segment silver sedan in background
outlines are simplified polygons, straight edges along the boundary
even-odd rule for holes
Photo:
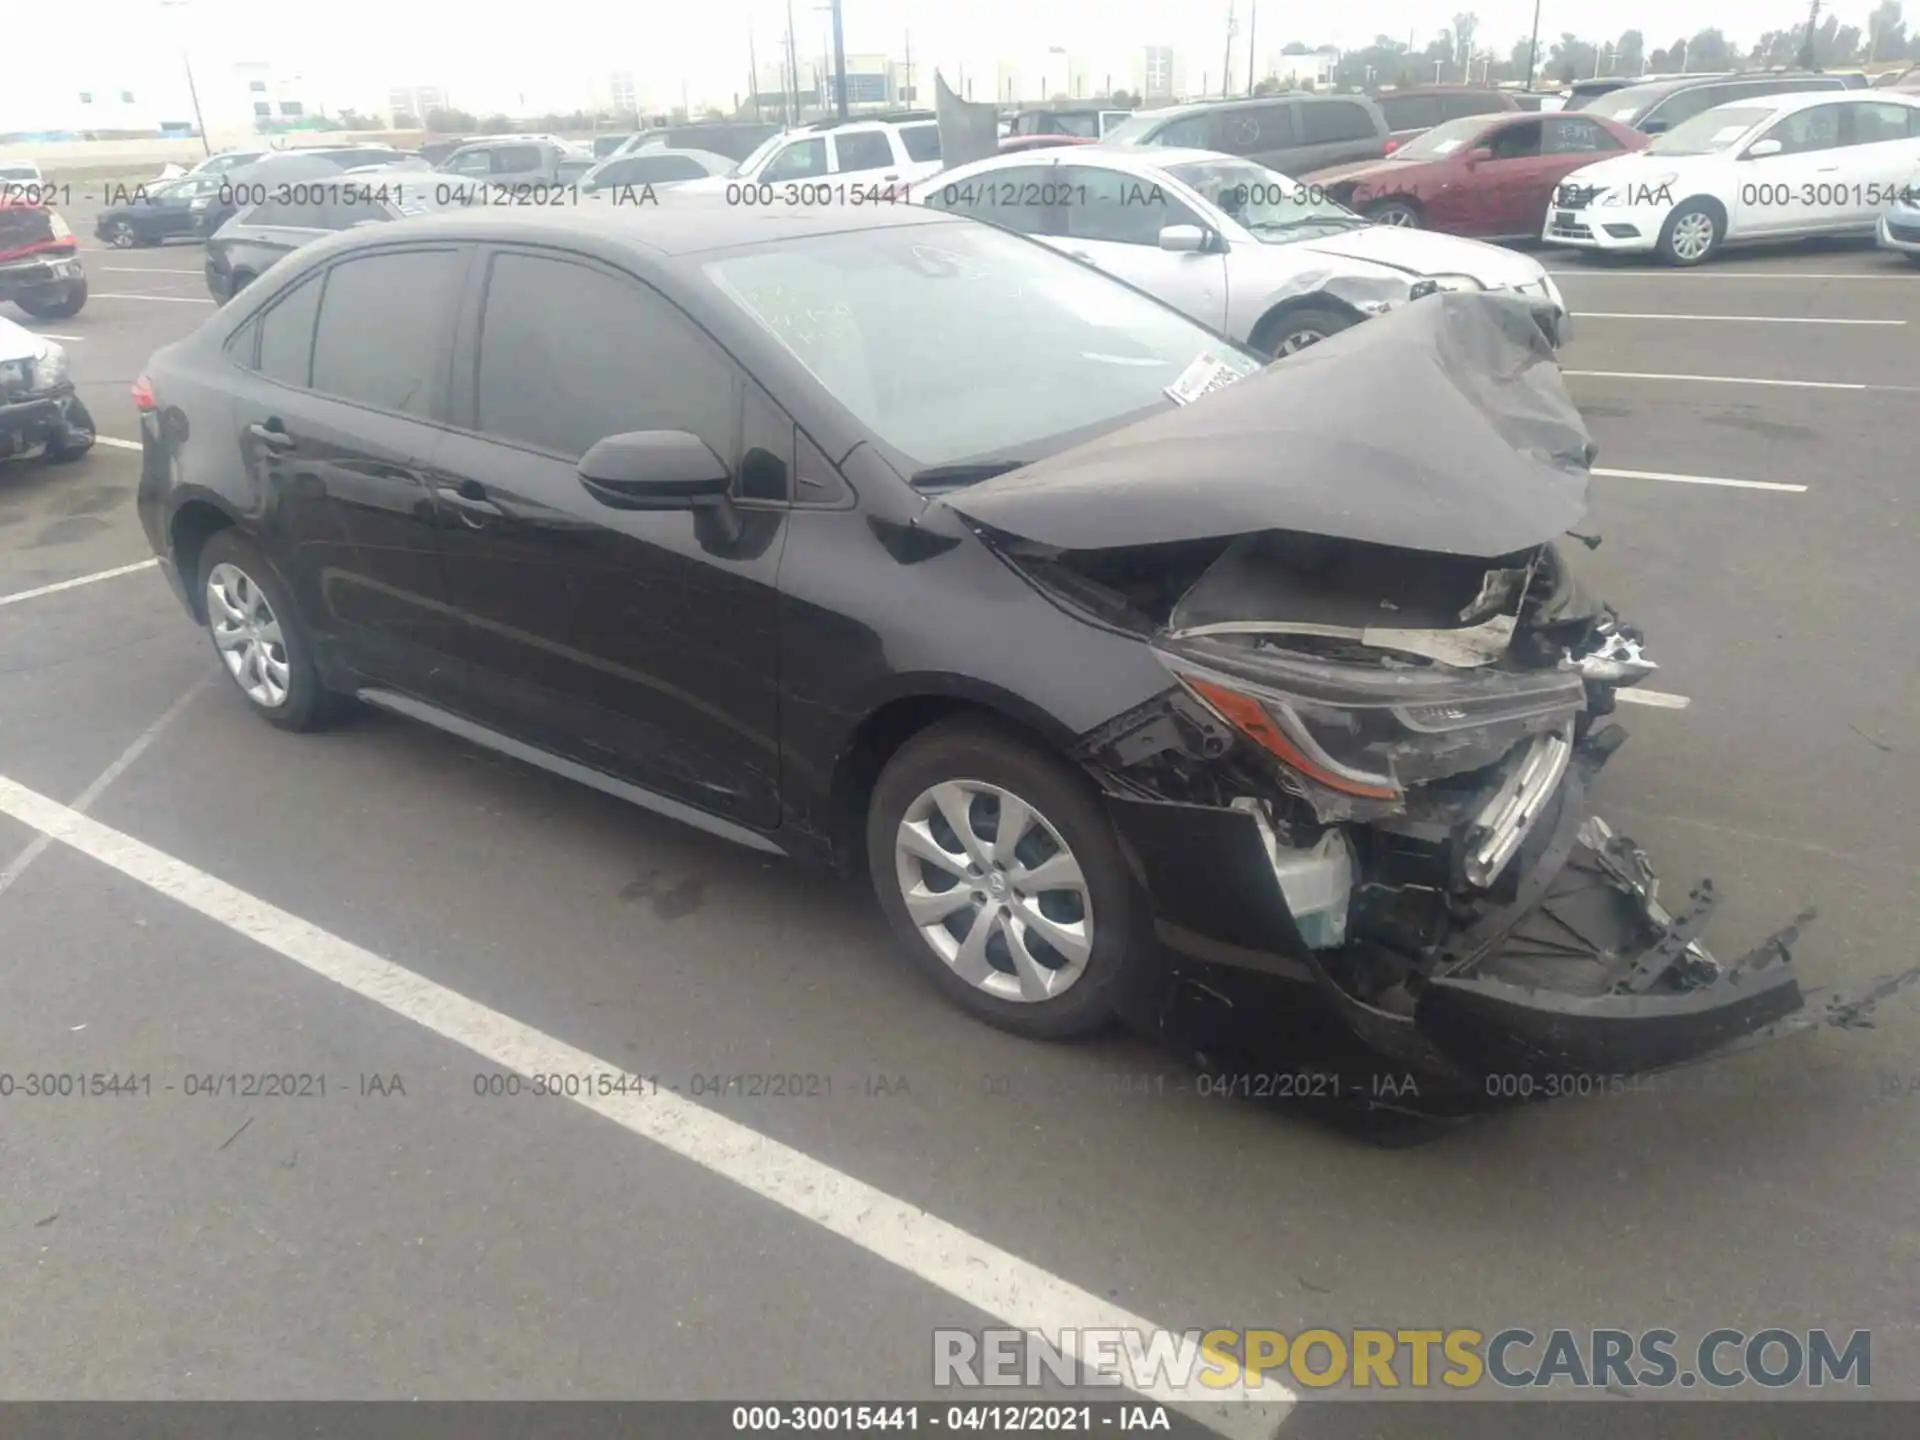
[[[1207,325],[1270,355],[1288,354],[1411,299],[1440,290],[1510,291],[1527,299],[1550,343],[1563,344],[1568,330],[1565,306],[1555,284],[1536,260],[1483,242],[1417,229],[1375,224],[1327,198],[1321,190],[1243,159],[1203,150],[1093,146],[1011,153],[956,167],[916,186],[921,203],[1020,231],[1150,293]]]

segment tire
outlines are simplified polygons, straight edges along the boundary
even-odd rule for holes
[[[141,242],[129,223],[123,220],[115,222],[107,237],[109,242],[115,249],[132,249]]]
[[[258,715],[279,728],[296,732],[319,729],[339,715],[345,698],[324,689],[313,665],[311,646],[285,583],[257,547],[236,531],[226,528],[208,538],[201,552],[198,595],[209,617],[208,631],[221,664]],[[245,644],[228,644],[223,638],[223,616],[237,629],[261,625],[261,613],[255,596],[266,605],[266,619],[277,625],[259,663],[249,658]],[[264,683],[255,688],[256,676]]]
[[[1669,216],[1663,226],[1655,251],[1667,265],[1689,267],[1703,263],[1717,253],[1725,237],[1727,216],[1718,203],[1708,199],[1693,199],[1682,203]],[[1699,244],[1696,236],[1705,237],[1704,245]]]
[[[1410,228],[1420,228],[1422,221],[1418,206],[1404,199],[1387,199],[1369,206],[1364,213],[1366,217],[1378,223]]]
[[[77,395],[68,400],[65,414],[66,424],[64,430],[46,445],[43,457],[51,463],[66,463],[79,459],[94,447],[96,436],[95,424],[90,412]]]
[[[967,1013],[1005,1030],[1033,1039],[1064,1040],[1096,1033],[1112,1019],[1115,985],[1150,944],[1142,899],[1121,855],[1118,839],[1090,783],[1066,764],[999,724],[970,718],[939,723],[911,739],[885,765],[870,798],[867,826],[869,868],[883,909],[901,941],[938,989]],[[994,850],[1008,798],[1026,805],[1030,816],[1011,852]],[[1035,874],[1044,865],[1051,876],[1074,883],[1022,893],[1017,878],[1024,866]],[[961,798],[959,812],[974,841],[968,846],[940,803],[943,796]],[[909,886],[921,902],[918,920],[909,905]],[[980,889],[963,873],[971,855]],[[1042,932],[1043,926],[1061,941],[1056,949]],[[956,898],[943,912],[940,901],[950,891]],[[1016,962],[1016,945],[1029,963]]]
[[[1265,318],[1256,329],[1252,343],[1255,349],[1276,358],[1296,351],[1358,323],[1357,317],[1328,305],[1305,305]]]
[[[66,292],[60,299],[49,302],[36,297],[21,296],[16,302],[23,311],[36,318],[51,319],[65,319],[77,314],[85,304],[89,293],[87,282],[82,279],[70,283]]]

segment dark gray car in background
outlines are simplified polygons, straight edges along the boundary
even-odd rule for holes
[[[464,186],[474,199],[485,198],[482,192],[494,186],[568,186],[578,181],[596,164],[591,151],[556,140],[530,137],[498,137],[470,143],[457,149],[436,167],[445,181]]]
[[[206,243],[204,271],[210,295],[222,305],[288,254],[326,236],[359,226],[425,215],[441,208],[445,177],[409,168],[394,168],[289,185],[282,194],[246,208],[223,225]]]
[[[1376,101],[1360,95],[1317,95],[1300,92],[1247,100],[1208,102],[1162,108],[1137,114],[1106,132],[1103,145],[1151,145],[1201,149],[1242,157],[1285,174],[1301,174],[1334,165],[1378,158],[1387,152],[1390,126]]]

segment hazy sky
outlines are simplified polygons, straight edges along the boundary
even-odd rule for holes
[[[769,70],[787,22],[785,0],[701,0],[698,4],[602,3],[598,0],[459,8],[407,4],[407,0],[337,0],[289,6],[250,0],[193,0],[179,9],[151,0],[66,0],[54,5],[9,4],[5,40],[14,58],[0,92],[0,128],[22,127],[49,104],[66,116],[72,91],[133,89],[184,102],[176,37],[184,38],[204,88],[234,59],[261,59],[305,73],[327,105],[380,105],[390,84],[439,84],[468,109],[512,107],[523,93],[530,108],[573,108],[594,76],[630,68],[650,108],[679,103],[683,82],[692,101],[726,103],[746,88],[749,34]],[[1227,0],[844,0],[846,49],[900,55],[910,34],[916,71],[991,76],[998,61],[1016,61],[1026,73],[1061,61],[1046,52],[1056,44],[1079,56],[1091,75],[1126,85],[1137,47],[1160,42],[1183,49],[1188,70],[1219,75]],[[1262,57],[1290,40],[1356,47],[1382,32],[1423,45],[1461,9],[1478,13],[1480,42],[1503,52],[1532,26],[1533,0],[1350,0],[1337,6],[1306,7],[1268,2],[1257,13],[1256,45]],[[1565,30],[1600,39],[1637,26],[1651,47],[1714,24],[1742,43],[1805,18],[1802,0],[1545,0],[1539,18],[1544,42]],[[820,54],[829,18],[809,0],[793,0],[801,56]],[[1841,23],[1864,24],[1874,0],[1838,0]],[[1246,65],[1246,0],[1237,0],[1242,22],[1234,70]]]

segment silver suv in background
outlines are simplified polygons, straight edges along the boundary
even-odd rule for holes
[[[1377,102],[1360,95],[1320,95],[1296,92],[1252,99],[1195,103],[1138,113],[1105,133],[1101,144],[1156,146],[1209,151],[1248,160],[1288,175],[1303,174],[1329,166],[1379,158],[1387,152],[1390,126]]]

